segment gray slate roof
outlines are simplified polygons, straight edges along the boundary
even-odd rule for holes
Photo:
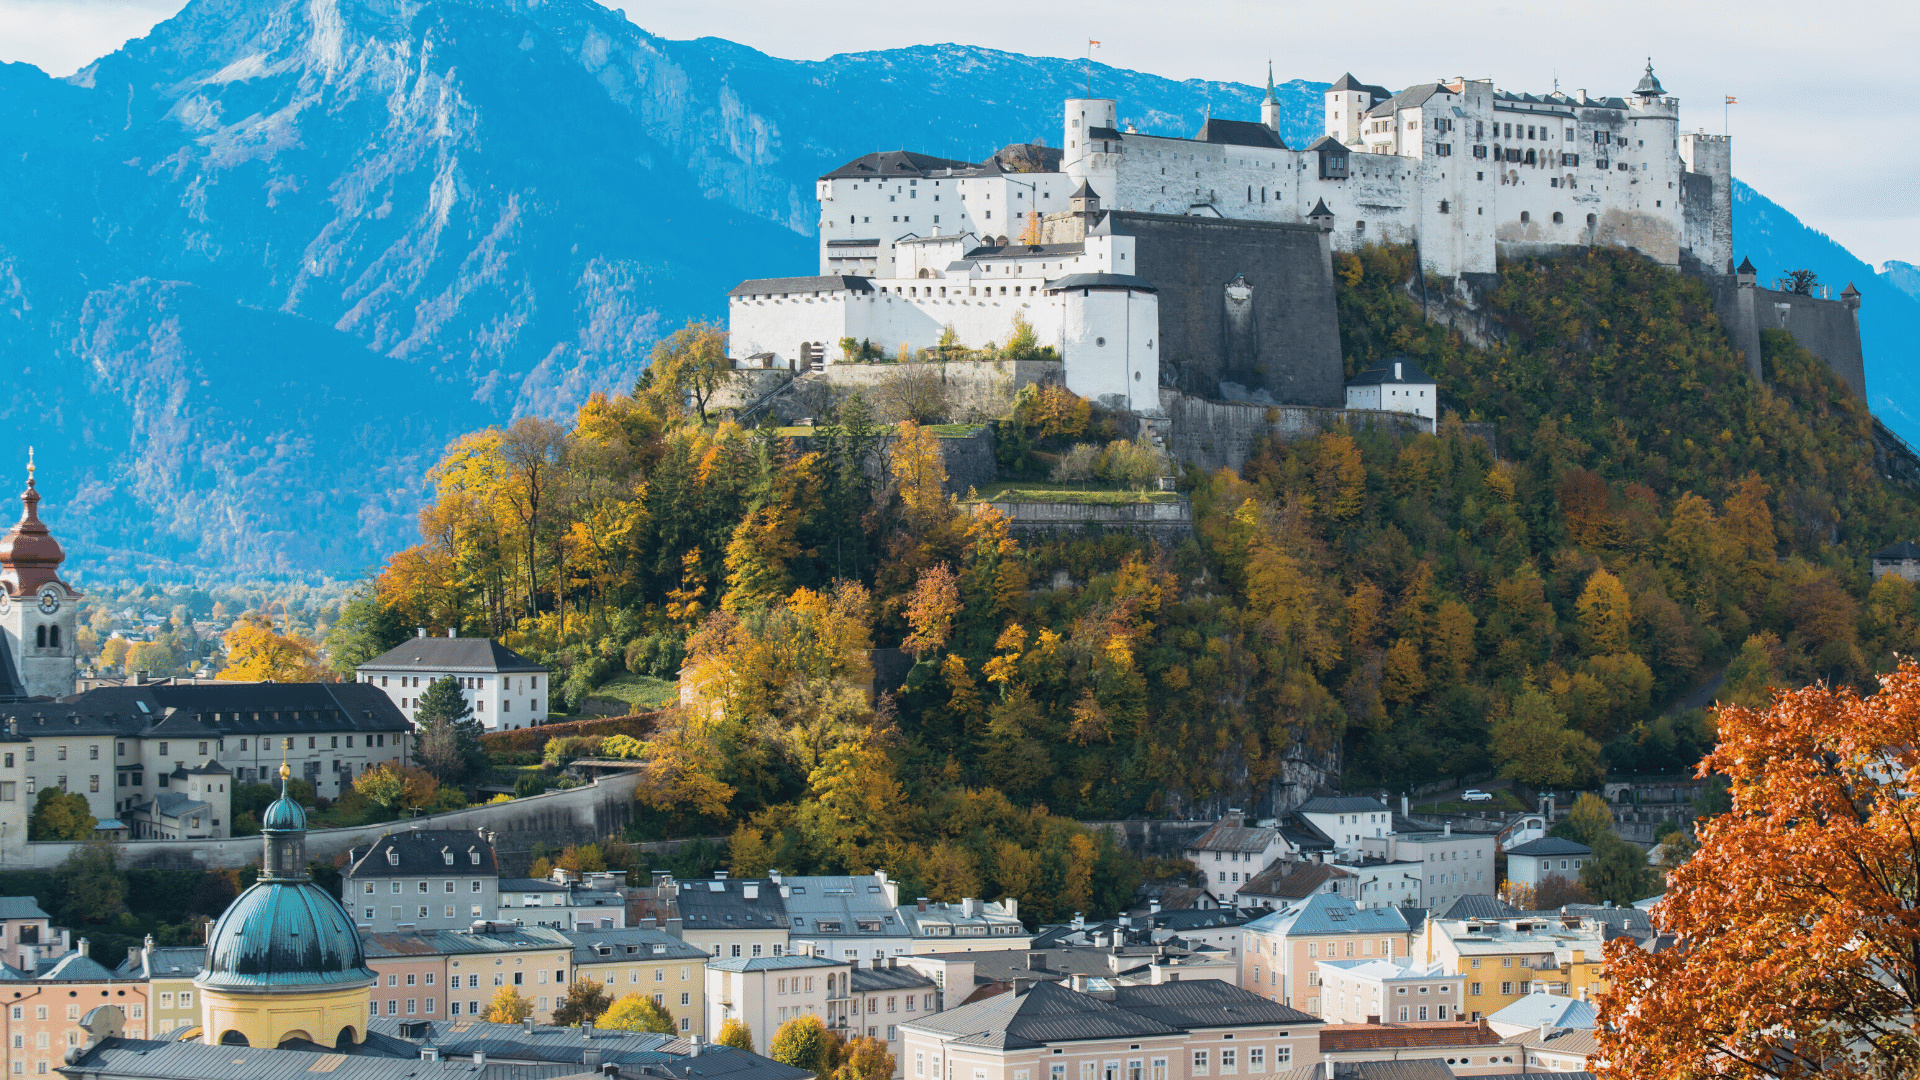
[[[955,159],[947,159],[905,150],[868,153],[823,175],[820,179],[855,178],[909,177],[922,178],[950,169],[971,172],[981,167],[971,162]]]
[[[498,860],[493,845],[473,831],[400,828],[381,837],[366,848],[353,848],[343,877],[357,878],[442,876],[498,876]],[[388,853],[398,854],[398,865],[389,862]],[[452,853],[454,861],[450,866],[445,861],[446,853]],[[476,852],[481,857],[477,866],[471,857]]]
[[[1441,1057],[1405,1060],[1343,1061],[1334,1063],[1335,1072],[1331,1080],[1451,1080],[1454,1074]],[[1330,1080],[1324,1063],[1317,1063],[1278,1073],[1274,1080]],[[1553,1074],[1555,1080],[1567,1080],[1575,1074]]]
[[[545,668],[505,646],[486,638],[414,637],[375,658],[357,666],[356,670],[485,673],[508,672],[545,672]]]
[[[1165,1035],[1180,1030],[1170,1025],[1126,1010],[1104,1000],[1047,982],[1039,983],[1023,994],[1002,994],[960,1006],[910,1024],[919,1029],[951,1036],[956,1044],[996,1049],[1032,1048],[1056,1042]]]
[[[788,925],[788,911],[779,886],[767,879],[728,879],[718,880],[699,879],[678,881],[676,903],[685,930],[747,929],[777,930]],[[757,885],[757,899],[745,899],[746,885]]]
[[[1286,149],[1284,142],[1274,130],[1259,122],[1243,121],[1208,118],[1194,137],[1194,141],[1216,144],[1236,145],[1278,149]]]
[[[1576,999],[1545,993],[1533,993],[1524,996],[1489,1016],[1491,1022],[1520,1025],[1537,1028],[1542,1022],[1557,1027],[1591,1030],[1595,1027],[1597,1012],[1590,1003]]]
[[[1290,936],[1349,934],[1405,933],[1409,924],[1400,909],[1394,907],[1358,908],[1353,901],[1336,895],[1320,893],[1247,924],[1249,929],[1267,932],[1282,931]]]
[[[1437,93],[1445,92],[1447,88],[1437,83],[1427,83],[1411,87],[1372,107],[1367,115],[1371,117],[1380,116],[1392,116],[1399,110],[1419,107]]]
[[[0,897],[0,920],[23,919],[50,919],[50,916],[39,907],[35,898],[30,896],[11,896],[9,897]]]
[[[254,1047],[210,1046],[197,1042],[175,1042],[108,1038],[60,1071],[65,1075],[114,1080],[258,1080],[262,1077],[305,1075],[318,1070],[330,1080],[540,1080],[576,1075],[583,1071],[577,1060],[570,1064],[515,1065],[490,1062],[484,1069],[477,1069],[470,1058],[444,1058],[435,1064],[416,1057],[388,1057],[357,1054],[330,1054]]]
[[[660,1034],[596,1030],[589,1040],[579,1028],[535,1025],[531,1034],[521,1025],[476,1022],[416,1021],[382,1018],[369,1020],[370,1039],[417,1054],[417,1047],[431,1041],[444,1055],[469,1062],[474,1051],[485,1051],[490,1060],[499,1058],[558,1063],[547,1067],[571,1069],[571,1073],[538,1075],[579,1075],[584,1049],[599,1050],[603,1063],[619,1064],[629,1077],[645,1068],[650,1075],[692,1080],[807,1080],[809,1073],[751,1053],[712,1044],[704,1045],[698,1059],[690,1057],[693,1045],[685,1039]]]
[[[1467,895],[1456,898],[1444,911],[1435,914],[1435,919],[1502,919],[1520,915],[1519,911],[1497,897],[1484,895]]]
[[[846,966],[847,961],[807,955],[785,955],[769,957],[734,957],[710,960],[706,965],[709,970],[737,972],[808,969],[834,966]]]
[[[874,290],[867,278],[847,275],[827,275],[765,279],[749,279],[736,286],[728,292],[727,296],[739,296],[846,291],[867,293]]]
[[[863,967],[851,971],[851,990],[855,993],[867,993],[931,988],[937,985],[931,978],[914,969],[906,967],[888,968]]]
[[[1432,384],[1437,382],[1413,361],[1402,356],[1389,360],[1375,363],[1347,382],[1348,386],[1386,384]],[[1354,800],[1342,799],[1341,802],[1359,802],[1369,804],[1356,808],[1363,810],[1382,810],[1387,808],[1374,800]],[[1394,378],[1394,364],[1400,364],[1401,378]]]
[[[1920,559],[1920,544],[1916,544],[1912,541],[1902,541],[1873,553],[1871,557],[1875,560],[1907,560]]]
[[[1300,813],[1350,813],[1383,812],[1388,810],[1387,805],[1376,798],[1357,796],[1320,796],[1309,799],[1295,810]]]
[[[783,878],[789,892],[784,901],[790,934],[830,933],[847,938],[905,937],[910,933],[888,901],[887,891],[871,876],[812,876]],[[862,930],[860,922],[877,924],[877,929]],[[839,929],[821,930],[822,921]]]
[[[1342,77],[1329,87],[1329,92],[1356,91],[1363,91],[1368,92],[1376,99],[1386,98],[1391,96],[1390,92],[1381,86],[1361,83],[1349,73],[1345,73]]]
[[[204,965],[205,947],[158,947],[151,950],[150,956],[145,956],[137,950],[115,970],[114,977],[122,979],[141,979],[190,977],[199,973]]]
[[[1509,856],[1586,856],[1592,854],[1592,849],[1585,845],[1561,838],[1548,836],[1536,839],[1506,850]]]
[[[1272,828],[1245,825],[1241,819],[1229,818],[1216,823],[1197,838],[1186,845],[1186,850],[1256,853],[1263,851],[1276,840],[1276,830]]]
[[[1273,1001],[1219,979],[1195,979],[1141,986],[1118,985],[1113,988],[1115,1006],[1183,1030],[1263,1024],[1319,1024],[1325,1022],[1319,1018]]]
[[[1128,289],[1149,292],[1157,292],[1157,288],[1140,276],[1105,273],[1082,273],[1069,275],[1046,282],[1045,288],[1050,292],[1074,289]]]
[[[661,930],[638,928],[603,928],[581,931],[560,931],[574,943],[574,961],[575,965],[613,962],[617,960],[700,960],[703,964],[708,957],[705,951]]]
[[[407,732],[412,728],[393,701],[376,687],[360,683],[228,683],[195,685],[153,684],[97,688],[56,702],[28,702],[5,706],[0,712],[0,724],[11,725],[0,740],[17,740],[47,734],[133,736],[179,731],[182,738],[216,738],[255,735],[287,736],[326,732]]]

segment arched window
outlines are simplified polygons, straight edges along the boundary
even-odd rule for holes
[[[349,1025],[341,1029],[336,1039],[335,1049],[343,1051],[351,1049],[357,1042],[355,1029]]]
[[[44,624],[36,627],[35,643],[37,648],[45,648],[47,645],[47,628]]]
[[[220,1036],[220,1045],[241,1046],[251,1046],[248,1038],[242,1033],[236,1030],[228,1030]]]
[[[1520,214],[1520,223],[1528,223],[1530,220],[1530,214],[1526,211],[1522,211]]]
[[[1586,224],[1591,227],[1597,223],[1597,218],[1595,214],[1591,213],[1586,215]]]
[[[1560,224],[1564,222],[1564,215],[1560,212],[1553,212],[1553,222],[1556,224]]]
[[[49,647],[56,649],[61,648],[61,628],[57,625],[51,625],[48,630],[48,641]]]

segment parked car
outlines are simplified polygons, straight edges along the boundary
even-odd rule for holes
[[[1487,802],[1494,801],[1495,796],[1489,792],[1478,789],[1469,789],[1462,795],[1462,801],[1470,803]]]

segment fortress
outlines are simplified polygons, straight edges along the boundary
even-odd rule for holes
[[[1734,344],[1758,377],[1758,326],[1792,329],[1863,396],[1854,293],[1842,300],[1770,297],[1733,264],[1730,139],[1680,130],[1679,100],[1666,94],[1650,63],[1629,95],[1515,94],[1463,77],[1391,92],[1344,75],[1325,92],[1325,134],[1304,149],[1285,145],[1270,73],[1260,121],[1208,118],[1191,137],[1146,133],[1123,121],[1113,98],[1066,100],[1060,148],[1018,143],[977,164],[899,151],[868,154],[819,178],[819,275],[746,281],[729,295],[730,350],[737,366],[825,372],[849,360],[847,338],[881,352],[932,349],[945,337],[973,349],[1007,343],[1022,323],[1059,355],[1064,383],[1077,394],[1148,417],[1166,417],[1165,390],[1212,400],[1339,409],[1347,400],[1334,305],[1331,254],[1373,243],[1413,244],[1427,278],[1469,280],[1496,272],[1497,259],[1604,245],[1632,249],[1663,265],[1707,278]]]

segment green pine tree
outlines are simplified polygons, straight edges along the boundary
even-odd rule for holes
[[[417,731],[414,737],[413,752],[414,761],[444,785],[457,785],[479,777],[489,768],[489,758],[480,741],[484,728],[475,718],[457,679],[450,677],[433,681],[422,696],[416,714]]]

